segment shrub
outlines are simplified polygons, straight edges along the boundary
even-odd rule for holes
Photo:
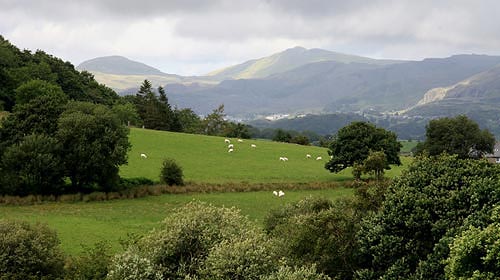
[[[67,261],[65,267],[66,272],[65,279],[71,280],[75,279],[88,280],[96,280],[105,279],[108,272],[108,267],[111,261],[111,247],[105,242],[97,242],[94,247],[84,247],[83,254],[75,257],[70,257]]]
[[[0,220],[0,279],[56,279],[63,275],[63,256],[58,246],[59,242],[55,231],[50,230],[47,226],[40,224],[36,224],[32,225],[26,222],[18,221]]]
[[[177,185],[179,186],[184,185],[182,168],[172,159],[166,159],[163,161],[163,165],[161,171],[160,177],[160,181],[168,185]]]
[[[330,280],[331,278],[326,275],[317,272],[315,266],[305,267],[293,268],[286,266],[282,266],[275,272],[267,276],[260,278],[263,280]]]
[[[261,277],[274,272],[279,265],[280,258],[277,243],[270,239],[263,233],[255,230],[251,230],[242,236],[234,239],[222,241],[212,249],[204,262],[204,266],[201,272],[202,279],[226,279],[230,280],[245,279],[258,279]]]
[[[225,240],[230,240],[237,237],[245,238],[254,226],[234,208],[219,208],[202,203],[189,203],[176,210],[163,221],[164,227],[153,232],[129,246],[125,253],[114,258],[110,271],[110,275],[125,275],[137,273],[137,266],[146,265],[142,273],[147,273],[152,277],[157,274],[150,274],[151,271],[160,271],[163,278],[168,279],[183,279],[187,276],[197,277],[204,261],[213,247]],[[121,279],[118,276],[110,279]],[[147,279],[160,279],[158,278],[143,278]]]

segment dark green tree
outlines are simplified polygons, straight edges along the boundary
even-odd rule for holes
[[[288,132],[285,131],[281,129],[277,129],[272,139],[274,141],[280,142],[284,142],[288,143],[291,141],[292,137],[292,135]]]
[[[51,95],[64,96],[64,93],[59,85],[51,83],[41,80],[32,80],[21,85],[15,90],[16,94],[16,104],[18,105],[25,104],[36,97],[44,95]]]
[[[471,226],[483,227],[489,224],[492,211],[500,201],[500,167],[487,162],[467,159],[463,160],[455,156],[443,155],[436,157],[418,157],[408,169],[389,186],[380,212],[363,221],[358,236],[360,264],[362,268],[356,272],[359,279],[445,279],[444,272],[445,260],[449,257],[451,244],[456,236]]]
[[[249,139],[251,136],[249,130],[249,126],[241,123],[238,123],[228,122],[226,128],[226,132],[225,130],[224,136],[232,138],[236,138]]]
[[[432,156],[438,155],[444,152],[451,154],[457,154],[461,159],[470,158],[480,158],[486,153],[492,153],[494,148],[495,140],[494,136],[486,129],[481,130],[476,122],[462,115],[452,118],[443,118],[430,121],[426,128],[426,141],[418,145],[417,154],[425,150]]]
[[[385,153],[383,151],[379,151],[375,152],[371,151],[370,152],[368,156],[363,163],[363,171],[366,173],[370,173],[374,175],[377,180],[381,180],[383,178],[384,174],[384,169],[390,169]]]
[[[116,104],[112,106],[112,111],[120,120],[123,125],[128,125],[126,126],[132,125],[136,126],[140,123],[140,118],[137,111],[135,106],[131,103],[125,102],[121,104]]]
[[[67,175],[71,180],[73,192],[84,192],[93,190],[96,188],[108,191],[112,189],[118,179],[118,166],[127,162],[127,152],[130,147],[127,136],[128,130],[112,112],[107,107],[84,102],[71,102],[61,116],[58,123],[58,128],[56,137],[62,146],[63,160]],[[100,188],[97,187],[93,184],[97,184]]]
[[[64,167],[62,163],[59,146],[55,139],[45,135],[31,135],[25,137],[19,144],[15,144],[7,148],[1,159],[0,166],[0,174],[2,178],[0,180],[0,193],[14,195],[43,194],[43,195],[60,193],[63,187]]]
[[[200,133],[201,129],[202,121],[200,117],[191,109],[190,108],[186,108],[178,110],[180,109],[175,110],[175,112],[180,123],[182,128],[181,130],[182,132],[191,133]]]
[[[378,128],[372,124],[364,122],[354,122],[349,125],[341,128],[331,142],[329,153],[332,158],[329,162],[325,164],[325,168],[332,172],[338,172],[348,167],[351,167],[355,164],[363,164],[369,155],[370,151],[383,151],[386,156],[388,164],[395,164],[400,165],[401,163],[399,156],[401,145],[397,140],[396,134],[382,128]]]
[[[164,159],[160,175],[160,182],[172,186],[170,185],[175,185],[180,186],[184,185],[183,176],[183,172],[181,167],[175,160],[171,159]]]

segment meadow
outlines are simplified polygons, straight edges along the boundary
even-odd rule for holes
[[[273,142],[262,140],[245,140],[241,143],[234,139],[230,139],[234,146],[234,153],[228,153],[227,145],[222,137],[217,137],[167,132],[133,128],[130,134],[131,149],[129,153],[129,164],[121,167],[120,175],[126,178],[143,177],[158,181],[161,165],[164,158],[173,158],[182,166],[186,181],[198,184],[218,184],[233,183],[258,184],[273,183],[274,186],[316,182],[321,183],[350,181],[352,177],[351,170],[347,169],[337,174],[328,171],[323,167],[329,157],[326,148]],[[256,223],[261,224],[267,212],[272,208],[313,195],[333,199],[351,196],[354,189],[339,186],[328,189],[312,190],[285,190],[286,195],[280,200],[269,191],[169,194],[139,198],[96,202],[58,203],[46,203],[28,206],[0,206],[0,218],[7,218],[46,223],[58,233],[63,250],[69,254],[77,254],[82,251],[82,245],[91,246],[99,241],[108,241],[115,252],[120,249],[119,240],[127,238],[127,234],[143,234],[158,226],[172,209],[193,200],[211,203],[217,206],[236,207]],[[410,161],[409,157],[402,157],[403,166],[395,166],[385,173],[387,177],[398,176]],[[290,159],[286,162],[278,161],[282,155]],[[149,157],[141,158],[140,153],[144,153]],[[305,154],[310,154],[313,158],[307,159]],[[323,160],[315,160],[320,155]],[[258,146],[252,149],[251,144]]]
[[[259,183],[299,183],[340,181],[351,180],[352,176],[350,168],[334,175],[324,168],[324,164],[329,160],[328,149],[319,147],[275,142],[263,140],[245,140],[241,143],[234,139],[230,139],[234,147],[234,153],[228,153],[227,145],[221,137],[158,131],[136,128],[132,128],[129,136],[132,147],[129,153],[128,164],[121,167],[120,174],[123,178],[145,177],[158,182],[163,158],[174,158],[183,169],[185,180],[200,183],[217,183],[236,182]],[[402,167],[395,167],[387,172],[387,176],[391,177],[399,175]],[[287,157],[290,161],[284,162],[278,160],[282,156]],[[403,158],[403,166],[409,162],[409,158]],[[141,158],[141,153],[147,154],[147,158]],[[312,158],[306,158],[306,154],[310,154]],[[323,160],[315,160],[319,155]],[[257,145],[252,149],[251,144]]]

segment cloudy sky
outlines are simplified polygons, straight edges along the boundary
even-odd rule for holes
[[[212,70],[271,54],[295,46],[324,49],[376,58],[417,59],[428,57],[444,57],[459,53],[500,54],[500,1],[492,0],[275,0],[84,0],[0,0],[0,34],[22,49],[40,49],[77,65],[83,61],[100,56],[121,55],[156,67],[165,72],[187,75],[194,74],[203,74]]]

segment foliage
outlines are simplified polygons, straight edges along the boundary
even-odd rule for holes
[[[444,279],[444,261],[449,255],[449,244],[455,235],[459,233],[464,225],[480,226],[485,224],[495,204],[500,203],[499,182],[500,176],[499,167],[483,161],[462,160],[455,156],[444,155],[434,158],[422,157],[417,159],[389,188],[380,212],[363,221],[358,236],[361,269],[356,274],[361,278],[411,278],[417,276],[422,279]]]
[[[287,142],[287,143],[291,141],[292,137],[290,133],[285,131],[281,129],[277,129],[275,132],[274,136],[273,136],[272,140],[278,142]]]
[[[330,149],[329,153],[332,158],[329,162],[325,164],[325,168],[332,172],[338,172],[348,167],[352,166],[356,163],[361,164],[368,158],[370,151],[383,151],[387,159],[388,164],[401,164],[399,153],[401,145],[397,140],[396,135],[392,132],[387,131],[381,128],[378,128],[371,124],[364,122],[354,122],[349,125],[340,129],[330,145]]]
[[[111,249],[108,243],[102,241],[95,244],[94,247],[84,247],[84,252],[80,255],[68,258],[65,265],[65,279],[72,280],[98,280],[105,279],[108,273],[108,266],[110,265],[112,256],[110,251]]]
[[[151,268],[156,271],[160,271],[163,278],[170,279],[182,279],[189,275],[195,277],[199,274],[204,262],[212,249],[225,240],[230,240],[234,238],[247,238],[249,233],[255,233],[248,230],[252,228],[249,221],[245,218],[235,208],[219,208],[201,203],[189,203],[177,209],[163,221],[164,227],[153,232],[128,248],[123,254],[115,258],[112,264],[111,271],[120,271],[120,275],[125,275],[133,273],[137,266],[132,266],[129,262],[145,264],[145,269]],[[147,278],[151,279],[161,279],[159,278]]]
[[[209,135],[223,135],[223,134],[226,129],[227,125],[227,121],[225,119],[224,106],[222,103],[218,108],[214,109],[211,113],[204,118],[202,122],[202,130],[204,134]]]
[[[118,166],[127,162],[127,152],[130,147],[127,136],[129,130],[122,125],[118,119],[110,110],[103,106],[84,102],[73,102],[68,105],[66,110],[61,116],[58,122],[58,130],[56,136],[62,147],[63,159],[67,174],[71,181],[73,192],[83,192],[91,190],[93,183],[97,183],[104,190],[111,190],[118,180]]]
[[[63,274],[63,256],[58,246],[59,242],[55,231],[50,230],[47,226],[40,224],[36,224],[32,225],[26,222],[7,220],[0,220],[0,279],[58,279]]]
[[[290,143],[293,143],[301,145],[308,145],[310,144],[309,139],[307,136],[303,135],[297,135],[291,138]]]
[[[331,278],[326,275],[317,272],[315,266],[309,266],[311,267],[306,266],[296,267],[292,268],[288,266],[280,266],[277,271],[269,275],[265,276],[260,279],[265,280],[330,280]]]
[[[59,85],[55,84],[42,80],[31,80],[22,84],[15,90],[16,96],[15,95],[16,100],[16,104],[20,105],[21,104],[26,104],[31,100],[39,96],[45,95],[49,95],[64,96],[64,93]]]
[[[59,145],[54,138],[47,136],[46,135],[35,135],[26,136],[19,144],[15,144],[7,148],[0,162],[1,175],[0,184],[0,193],[13,195],[44,194],[56,194],[61,192],[63,184],[64,170],[60,153],[60,149]]]
[[[175,185],[180,186],[184,185],[182,168],[172,159],[164,159],[161,171],[160,178],[160,182],[169,185]]]
[[[459,158],[463,159],[468,158],[480,158],[486,153],[492,153],[495,142],[494,136],[487,130],[480,130],[477,123],[463,115],[452,118],[443,118],[430,121],[426,128],[426,140],[422,144],[417,146],[418,154],[424,150],[428,152],[430,156],[435,156],[445,152],[449,154],[457,154]]]
[[[140,122],[140,118],[137,111],[135,106],[131,103],[126,102],[122,104],[117,103],[113,105],[112,110],[112,111],[118,118],[123,125],[133,125],[137,126]]]
[[[474,226],[471,226],[454,239],[450,246],[450,253],[446,263],[445,271],[447,279],[455,280],[462,279],[499,279],[500,275],[500,208],[498,205],[494,210],[493,218],[494,222],[482,229]]]
[[[254,228],[246,232],[239,238],[234,238],[229,240],[225,240],[215,246],[208,255],[201,271],[201,279],[226,279],[231,280],[258,279],[274,271],[279,264],[280,256],[280,251],[276,242]]]
[[[377,180],[381,180],[383,177],[384,173],[384,169],[390,169],[385,153],[382,151],[375,152],[371,151],[370,152],[368,156],[364,161],[363,164],[363,170],[364,172],[373,174]]]
[[[251,138],[249,130],[250,126],[240,123],[238,123],[228,122],[225,131],[224,136],[232,138],[236,138],[247,139]]]
[[[175,114],[176,114],[178,119],[182,126],[182,127],[181,131],[187,133],[200,133],[201,129],[202,122],[200,117],[191,109],[189,108],[179,110],[175,110]]]
[[[128,250],[122,254],[116,255],[112,261],[112,265],[106,278],[106,279],[111,280],[134,280],[138,279],[145,280],[160,280],[164,279],[161,274],[158,268],[154,266],[150,260],[139,255],[132,250]]]

